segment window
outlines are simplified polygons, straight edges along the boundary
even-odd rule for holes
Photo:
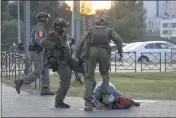
[[[165,16],[168,16],[168,14],[169,13],[165,12]]]
[[[176,28],[176,23],[172,23],[172,27],[175,28]]]
[[[161,45],[158,43],[156,43],[154,49],[162,49]]]
[[[154,49],[155,45],[154,47],[154,44],[148,44],[144,47],[147,49]]]
[[[162,24],[163,28],[167,28],[168,27],[168,23],[163,23],[163,26]]]
[[[152,43],[154,44],[149,44],[144,47],[147,49],[162,49],[161,45],[158,43]]]
[[[165,44],[160,44],[161,48],[164,49],[168,49],[168,46],[164,45]]]
[[[168,34],[168,30],[163,30],[163,32],[161,32],[165,35]]]
[[[170,49],[175,47],[171,44],[167,43],[162,43],[160,44],[163,50],[164,49]]]

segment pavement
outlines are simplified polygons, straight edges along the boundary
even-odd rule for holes
[[[176,105],[176,101],[166,100],[135,100],[141,103],[141,107],[135,107],[125,110],[105,110],[107,111],[100,110],[96,110],[92,112],[87,112],[83,110],[84,106],[84,101],[82,98],[78,97],[66,97],[66,98],[65,102],[69,104],[70,104],[71,108],[67,109],[56,109],[54,106],[54,102],[55,96],[45,96],[33,95],[23,91],[20,92],[22,93],[18,95],[15,90],[15,89],[7,85],[3,84],[2,85],[2,117],[176,117],[176,111],[175,113]]]

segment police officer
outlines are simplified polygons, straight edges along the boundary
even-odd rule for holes
[[[40,44],[41,39],[45,37],[46,35],[46,30],[45,30],[47,26],[48,22],[48,20],[50,16],[48,13],[43,12],[40,12],[36,15],[36,19],[38,23],[33,29],[31,33],[31,38],[29,46],[30,56],[30,61],[33,62],[34,68],[34,70],[29,74],[22,79],[20,80],[16,80],[14,81],[16,86],[16,90],[19,95],[20,93],[20,89],[23,84],[30,84],[35,81],[35,80],[41,76],[42,82],[41,89],[41,93],[40,91],[41,96],[44,95],[54,95],[54,93],[50,92],[49,89],[49,69],[44,66],[45,59],[46,61],[45,55],[42,48],[41,49],[39,42]]]
[[[95,26],[94,26],[87,32],[83,35],[83,39],[80,42],[76,50],[76,56],[79,60],[82,56],[85,58],[85,76],[86,74],[85,81],[85,94],[84,92],[85,106],[87,106],[83,109],[86,111],[92,111],[93,109],[93,104],[92,102],[93,98],[92,94],[93,90],[93,83],[94,73],[96,66],[97,63],[99,63],[99,70],[101,75],[103,79],[103,82],[100,90],[103,97],[103,101],[102,102],[107,105],[109,104],[108,99],[109,95],[108,94],[109,78],[110,80],[109,73],[110,62],[109,53],[109,42],[111,39],[116,43],[118,51],[121,57],[122,57],[122,38],[111,28],[109,28],[107,22],[103,19],[99,19],[101,20],[96,21]]]
[[[69,23],[65,19],[61,18],[57,18],[53,23],[53,29],[49,32],[48,36],[41,40],[40,45],[48,50],[49,50],[50,54],[48,59],[47,64],[49,66],[57,72],[60,76],[60,87],[57,92],[56,94],[55,101],[55,107],[58,108],[69,108],[70,106],[64,102],[65,97],[70,86],[71,76],[72,73],[71,68],[68,61],[69,61],[68,57],[70,54],[67,49],[69,49],[69,44],[68,46],[66,34],[65,32],[67,27]]]

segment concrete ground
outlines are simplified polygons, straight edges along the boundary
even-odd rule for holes
[[[66,102],[71,105],[71,108],[67,109],[56,109],[54,106],[54,102],[55,96],[45,96],[33,95],[23,91],[20,92],[22,93],[18,95],[15,90],[15,89],[7,85],[3,84],[2,85],[2,117],[176,117],[176,111],[175,113],[176,105],[176,101],[164,100],[135,100],[140,102],[141,106],[136,108],[136,107],[131,108],[126,110],[108,110],[104,111],[96,110],[92,112],[87,112],[83,110],[84,106],[84,101],[82,98],[78,97],[66,97],[65,103]]]

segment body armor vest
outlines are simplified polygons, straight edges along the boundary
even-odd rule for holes
[[[91,44],[108,44],[109,40],[109,33],[107,32],[109,32],[108,28],[104,27],[99,27],[101,28],[95,27],[94,27],[91,32],[91,36],[89,37],[91,38],[90,41]]]

